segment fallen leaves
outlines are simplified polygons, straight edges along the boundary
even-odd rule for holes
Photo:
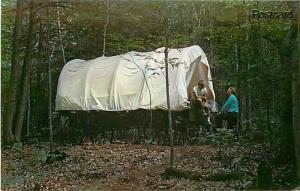
[[[66,155],[59,160],[52,160],[49,164],[45,163],[45,148],[35,145],[24,145],[23,151],[3,150],[2,155],[2,190],[114,190],[219,190],[226,190],[244,188],[248,187],[252,182],[257,166],[257,162],[251,158],[253,154],[258,155],[264,150],[260,147],[256,146],[255,152],[250,148],[232,147],[229,149],[223,149],[222,157],[218,159],[218,148],[212,144],[208,145],[199,145],[179,146],[175,147],[175,160],[176,168],[188,172],[193,172],[198,177],[197,180],[192,178],[166,178],[161,175],[169,165],[169,147],[158,145],[146,145],[142,144],[138,145],[128,144],[106,144],[102,145],[90,144],[83,144],[83,145],[68,147],[56,147],[56,155],[51,157]],[[229,178],[227,177],[226,181],[211,181],[217,179],[223,179],[227,172],[231,175],[235,177]],[[239,178],[240,174],[231,174],[232,171],[238,173],[242,172],[241,178]],[[220,176],[220,172],[226,172],[226,173]]]

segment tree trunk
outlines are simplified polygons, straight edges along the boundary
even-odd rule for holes
[[[168,67],[168,46],[166,46],[165,49],[165,61],[166,79],[166,89],[167,99],[168,117],[169,130],[170,138],[170,166],[173,167],[174,165],[174,147],[173,143],[174,139],[174,132],[172,122],[172,116],[170,106],[170,101],[169,88],[169,84]]]
[[[50,34],[49,32],[51,27],[50,22],[50,17],[48,7],[47,10],[47,18],[48,22],[47,26],[48,30],[47,35],[47,46],[46,51],[47,49],[48,65],[48,120],[49,132],[50,138],[49,136],[50,146],[50,152],[52,152],[53,144],[53,138],[52,119],[52,74],[51,72],[52,68],[51,64],[52,60],[53,52],[50,53]],[[66,62],[64,54],[64,50],[62,42],[61,32],[59,33],[60,39],[60,43],[63,56],[64,64],[66,64]],[[57,16],[59,31],[61,30],[60,23],[60,21],[58,7],[56,7],[57,9]],[[54,52],[54,47],[53,50]]]
[[[242,93],[241,87],[243,87],[242,83],[239,79],[239,77],[238,76],[236,83],[237,83],[236,86],[238,87],[236,87],[238,91],[237,95],[239,100],[239,108],[240,110],[238,118],[238,123],[236,129],[236,130],[239,136],[241,132],[241,118],[242,120],[241,114],[243,110],[242,103],[243,97],[241,91]],[[236,65],[236,71],[238,74],[241,69],[241,64],[240,62],[241,58],[241,54],[240,45],[237,43],[235,43],[235,48],[234,48],[235,53]],[[239,26],[239,22],[237,25]]]
[[[21,134],[25,111],[27,103],[27,98],[29,90],[29,82],[31,73],[32,65],[32,54],[34,45],[34,41],[36,24],[36,18],[35,20],[36,15],[36,11],[34,6],[32,2],[30,5],[30,21],[29,25],[28,34],[26,45],[26,49],[25,53],[24,62],[22,70],[22,72],[20,90],[20,100],[18,106],[16,118],[15,129],[15,140],[18,142],[22,141],[21,140]]]
[[[297,93],[296,98],[298,98],[297,103],[298,101],[297,111],[295,114],[295,118],[294,131],[295,147],[296,151],[295,149],[297,164],[297,177],[299,182],[300,180],[300,10],[298,10],[297,20],[298,24],[298,31],[297,35],[298,47],[298,73],[297,75],[298,87],[296,90]],[[299,5],[299,2],[298,3]]]
[[[107,30],[109,19],[109,5],[108,0],[106,0],[106,20],[104,25],[103,38],[103,45],[102,56],[105,56],[106,46],[106,42]]]
[[[291,28],[286,40],[288,49],[284,52],[287,60],[292,63],[292,86],[291,90],[292,104],[292,108],[290,108],[292,116],[292,121],[294,141],[296,169],[297,175],[298,180],[300,181],[300,138],[299,140],[300,134],[300,62],[299,55],[300,47],[299,42],[300,38],[299,29],[300,15],[299,2],[295,1],[289,1],[288,6],[292,9],[294,18],[292,24]],[[298,61],[297,59],[298,56]],[[293,136],[289,137],[290,138]]]
[[[66,64],[66,61],[64,49],[62,37],[61,25],[60,18],[60,14],[58,6],[56,7],[57,15],[57,21],[58,27],[59,37],[60,45],[62,53],[62,57],[63,57],[64,64]],[[48,12],[47,13],[48,15]]]
[[[251,85],[250,80],[248,81],[246,81],[244,87],[244,99],[246,103],[245,104],[246,106],[244,110],[245,111],[246,125],[246,130],[250,130],[250,129],[252,126],[251,116],[252,112],[251,107],[251,98],[252,100],[251,91]],[[250,16],[247,14],[245,14],[245,22],[247,25],[248,26],[246,30],[246,37],[245,41],[247,45],[247,46],[251,47],[253,45],[251,45],[249,40],[249,36],[251,36],[250,31]],[[247,73],[251,74],[250,67],[250,55],[249,50],[245,56],[247,58],[246,61],[247,62],[245,67],[247,67],[244,69],[248,72]],[[249,13],[251,11],[250,6],[249,6],[245,4],[244,5],[249,7],[248,10]],[[244,3],[246,3],[245,1]]]
[[[213,32],[212,32],[214,28],[212,16],[212,1],[208,1],[209,5],[209,30],[210,28],[209,37],[209,43],[210,49],[209,47],[210,56],[209,54],[210,67],[212,70],[212,74],[214,77],[214,66],[213,57],[214,59],[213,50]]]
[[[29,87],[29,92],[27,98],[27,112],[26,127],[27,132],[26,130],[26,136],[29,136],[30,132],[30,118],[31,112],[30,114],[31,109],[30,104],[30,84]]]
[[[169,81],[168,64],[168,58],[169,46],[170,36],[170,32],[169,19],[167,14],[166,16],[165,35],[166,39],[165,44],[165,51],[164,49],[165,56],[165,60],[166,84],[166,94],[167,100],[168,118],[168,125],[170,140],[170,167],[173,167],[174,165],[174,147],[173,143],[174,139],[174,133],[172,121],[172,115],[170,105],[169,85]]]
[[[300,182],[300,58],[299,60],[300,52],[300,2],[289,2],[292,4],[292,8],[294,12],[294,21],[293,25],[297,30],[297,40],[298,44],[296,46],[298,50],[295,49],[293,56],[293,63],[294,69],[292,90],[293,104],[293,120],[294,142],[295,146],[296,166],[297,177]],[[298,56],[298,61],[297,59]]]
[[[15,113],[16,101],[17,84],[19,80],[20,66],[20,45],[19,45],[22,27],[21,17],[22,19],[21,1],[19,0],[17,2],[14,33],[12,47],[12,52],[11,69],[9,85],[9,93],[7,98],[7,102],[6,109],[4,112],[3,127],[3,141],[4,145],[11,145],[13,142],[12,125],[14,113]]]

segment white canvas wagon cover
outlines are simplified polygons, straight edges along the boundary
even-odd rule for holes
[[[56,99],[56,110],[93,110],[116,111],[143,109],[167,109],[166,89],[165,62],[164,47],[148,52],[134,52],[134,51],[119,55],[110,57],[101,57],[88,61],[77,59],[68,62],[63,68],[60,75],[58,83]],[[197,80],[203,80],[208,90],[209,99],[214,100],[215,96],[211,79],[210,69],[206,55],[198,45],[185,48],[177,49],[169,49],[168,58],[169,56],[169,74],[170,102],[172,110],[181,110],[186,109],[191,95],[192,87],[197,85]]]

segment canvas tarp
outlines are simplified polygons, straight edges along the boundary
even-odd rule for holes
[[[56,99],[56,110],[92,110],[117,111],[143,109],[167,109],[166,89],[165,66],[165,60],[164,47],[148,52],[130,52],[120,55],[109,57],[101,57],[88,61],[77,59],[68,62],[63,68],[60,75],[58,83]],[[210,68],[205,54],[199,46],[192,46],[187,48],[175,49],[170,49],[168,54],[169,62],[170,104],[172,110],[182,110],[187,108],[192,87],[197,85],[197,80],[203,80],[208,89],[209,95],[209,99],[214,100],[215,96],[211,79]]]

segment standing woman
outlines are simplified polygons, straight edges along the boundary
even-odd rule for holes
[[[236,95],[235,97],[236,92],[234,87],[230,87],[227,89],[227,93],[229,96],[227,100],[221,109],[216,118],[216,128],[221,128],[222,126],[222,121],[224,120],[228,121],[228,128],[232,129],[237,123],[238,116],[239,110],[238,101]]]

